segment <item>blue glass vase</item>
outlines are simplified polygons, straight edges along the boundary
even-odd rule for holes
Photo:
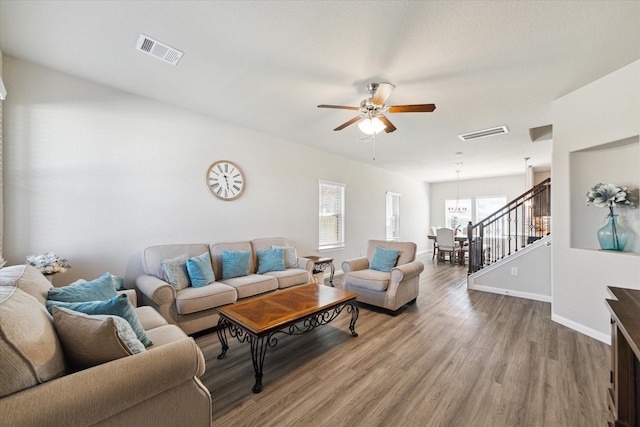
[[[597,233],[600,246],[602,250],[623,251],[627,243],[629,234],[627,228],[620,225],[617,219],[618,215],[614,214],[608,216],[608,222],[606,225],[599,229]]]

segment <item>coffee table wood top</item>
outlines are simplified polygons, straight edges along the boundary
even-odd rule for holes
[[[260,335],[300,320],[305,317],[322,311],[333,306],[338,306],[348,301],[356,299],[357,294],[339,289],[313,284],[307,284],[290,288],[242,302],[236,303],[221,307],[218,310],[221,315],[231,321],[240,325],[252,334]]]

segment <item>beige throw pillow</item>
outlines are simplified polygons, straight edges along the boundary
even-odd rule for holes
[[[84,369],[134,354],[145,351],[144,345],[138,340],[134,331],[126,320],[117,316],[105,315],[90,315],[55,306],[53,310],[53,315],[55,328],[64,350],[65,355],[70,365],[77,369]]]

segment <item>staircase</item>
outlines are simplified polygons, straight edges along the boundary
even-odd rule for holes
[[[549,178],[519,196],[477,224],[469,223],[467,228],[469,247],[469,274],[474,273],[515,253],[532,243],[551,233],[551,180]]]

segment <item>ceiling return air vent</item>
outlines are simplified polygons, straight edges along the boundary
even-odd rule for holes
[[[181,58],[183,54],[183,52],[169,46],[151,38],[141,33],[136,46],[136,49],[142,52],[175,66]]]
[[[508,133],[508,128],[505,125],[482,130],[467,133],[458,135],[459,138],[464,141],[468,141],[474,139],[482,138],[490,136]]]

